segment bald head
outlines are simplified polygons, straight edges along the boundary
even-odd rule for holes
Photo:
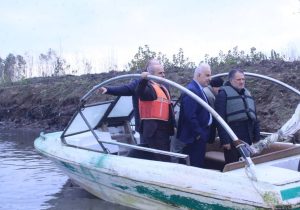
[[[159,60],[155,59],[150,59],[152,60],[149,60],[146,66],[147,71],[149,74],[161,77],[165,78],[163,77],[165,77],[165,73],[163,65],[161,64]]]
[[[153,75],[155,73],[154,70],[156,66],[161,66],[162,68],[162,66],[159,60],[155,59],[152,59],[148,61],[146,67],[147,72],[148,72]]]

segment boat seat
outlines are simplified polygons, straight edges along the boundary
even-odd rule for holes
[[[222,171],[223,167],[224,167],[225,163],[224,153],[219,151],[207,151],[205,155],[205,168],[210,169],[212,169]]]
[[[300,146],[298,145],[289,144],[285,143],[277,143],[270,145],[270,147],[269,148],[264,150],[261,154],[252,158],[253,163],[256,164],[267,162],[274,160],[276,160],[292,156],[297,155],[300,153]],[[223,172],[225,172],[245,167],[245,162],[243,161],[239,161],[241,162],[237,162],[226,164],[223,170]]]
[[[209,169],[216,169],[221,171],[223,168],[225,164],[225,160],[223,151],[220,145],[219,139],[218,138],[211,144],[207,144],[206,146],[205,163],[205,167]]]
[[[128,121],[125,121],[118,125],[108,126],[106,124],[106,127],[102,126],[101,129],[101,131],[105,131],[110,132],[111,136],[112,139],[122,143],[131,144],[136,145],[137,143],[132,130]]]
[[[208,151],[207,153],[206,151],[205,158],[208,159],[213,160],[217,162],[224,163],[225,163],[224,153],[223,152],[215,151]]]
[[[218,146],[214,143],[215,144],[207,144],[207,151],[205,155],[205,159],[219,163],[225,164],[225,161],[224,154],[221,148],[219,147],[215,147]],[[271,153],[292,147],[292,145],[282,144],[278,143],[280,144],[274,144],[272,145],[268,148],[263,151],[260,155],[260,156],[262,155]]]
[[[115,135],[111,135],[111,138],[116,140],[120,142],[128,143],[128,139],[132,137],[131,136],[130,134],[113,134]]]
[[[79,134],[66,137],[65,138],[66,142],[71,145],[84,148],[90,149],[98,151],[103,151],[102,147],[100,145],[95,138],[93,134],[89,131],[87,132],[81,133]],[[94,130],[100,141],[102,140],[110,142],[116,142],[116,140],[112,139],[110,133],[108,132],[103,132],[96,130]],[[113,154],[117,154],[119,151],[119,146],[112,144],[107,143],[103,143],[104,147],[111,153]]]

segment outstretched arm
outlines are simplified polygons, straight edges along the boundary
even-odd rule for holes
[[[102,87],[102,93],[104,94],[108,94],[118,96],[132,96],[136,94],[135,91],[139,82],[140,81],[136,79],[127,84],[119,86],[109,87]],[[105,90],[106,88],[106,92]]]

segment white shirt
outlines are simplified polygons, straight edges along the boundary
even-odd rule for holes
[[[201,90],[203,95],[204,95],[205,101],[208,105],[209,104],[208,101],[207,97],[204,91],[202,86],[201,85],[198,81],[194,80],[198,85],[200,89]],[[209,120],[208,125],[209,127],[212,123],[212,116],[210,112],[209,113]]]

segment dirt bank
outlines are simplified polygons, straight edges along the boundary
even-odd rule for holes
[[[90,89],[95,85],[109,78],[119,75],[133,72],[111,72],[107,73],[78,76],[70,76],[39,78],[29,79],[14,83],[0,86],[0,127],[20,127],[37,128],[46,131],[62,130],[66,125],[75,111],[81,97]],[[248,77],[246,86],[251,90],[257,104],[258,114],[261,124],[262,130],[272,132],[277,130],[285,122],[291,117],[296,107],[300,100],[299,96],[285,89],[266,81],[255,79]],[[299,81],[300,73],[300,62],[279,62],[263,61],[258,64],[245,64],[238,66],[223,65],[213,69],[213,74],[225,72],[235,67],[239,67],[247,71],[261,74],[278,79],[300,90],[300,85]],[[193,69],[173,69],[167,71],[167,78],[183,85],[187,84],[192,77],[193,73]],[[174,95],[179,95],[174,90]],[[108,99],[108,96],[103,97]]]

